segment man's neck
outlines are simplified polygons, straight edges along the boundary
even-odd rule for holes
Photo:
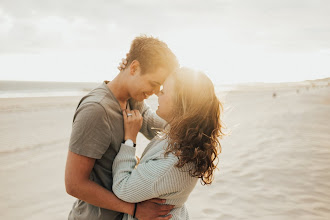
[[[114,79],[107,84],[108,87],[111,91],[118,101],[122,109],[126,109],[127,100],[130,98],[129,94],[127,90],[127,87],[125,78],[126,78],[122,72],[121,73],[117,75]]]

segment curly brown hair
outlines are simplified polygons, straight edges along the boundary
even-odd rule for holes
[[[174,107],[172,111],[172,118],[169,122],[171,128],[166,132],[169,142],[165,155],[172,153],[177,156],[179,160],[176,166],[181,169],[185,164],[192,164],[189,172],[191,176],[200,178],[203,185],[207,184],[211,184],[214,178],[214,171],[217,167],[218,163],[218,156],[221,152],[221,145],[219,140],[224,134],[222,131],[223,126],[220,117],[223,107],[221,103],[218,99],[215,93],[213,84],[209,78],[202,72],[197,72],[186,68],[182,68],[170,76],[174,78]]]
[[[145,35],[140,35],[142,36],[137,37],[132,41],[131,45],[130,50],[126,57],[127,63],[126,68],[130,65],[132,61],[137,60],[140,64],[141,74],[151,73],[161,67],[165,69],[170,73],[174,72],[174,71],[179,65],[176,57],[173,53],[168,47],[166,43],[158,39],[153,37],[149,37]]]

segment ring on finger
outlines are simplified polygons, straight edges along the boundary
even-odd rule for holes
[[[132,114],[131,113],[127,113],[127,117],[132,116]]]

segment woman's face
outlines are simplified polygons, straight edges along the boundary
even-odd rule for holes
[[[173,77],[169,76],[165,81],[163,85],[163,89],[157,94],[158,98],[158,104],[159,104],[156,114],[168,122],[171,120],[172,116],[172,112],[174,105],[173,106],[174,88],[174,81]]]

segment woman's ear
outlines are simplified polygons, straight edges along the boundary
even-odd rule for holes
[[[133,75],[137,74],[140,70],[140,65],[139,61],[135,60],[133,60],[130,65],[130,74]]]

